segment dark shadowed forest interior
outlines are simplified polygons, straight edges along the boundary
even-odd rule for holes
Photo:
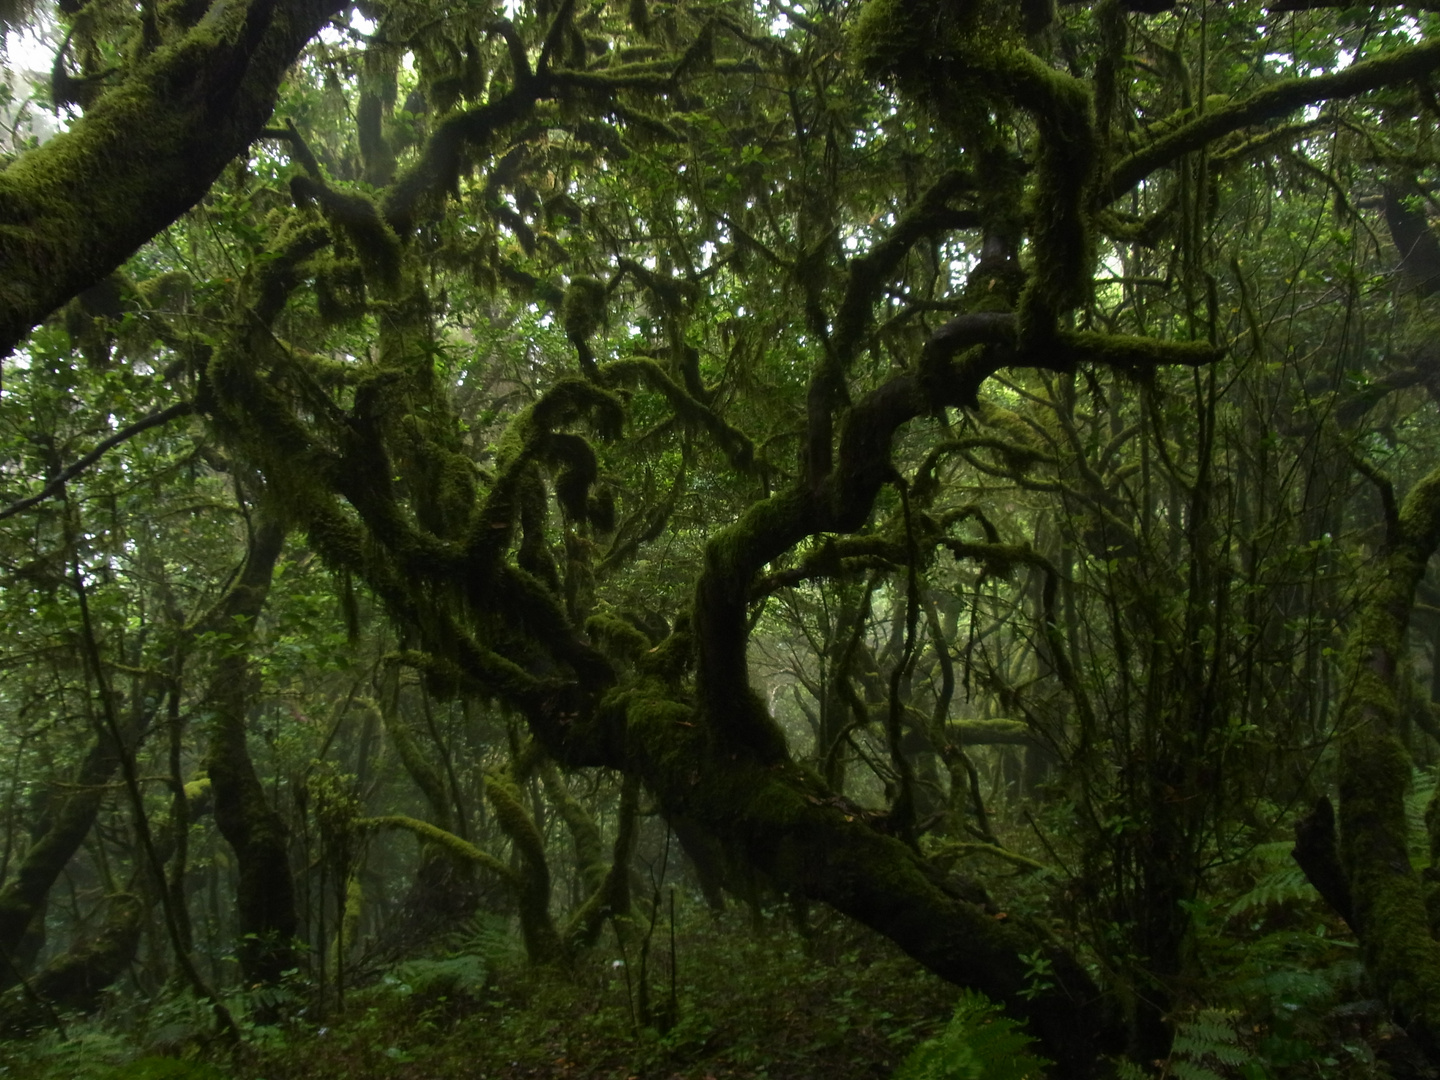
[[[507,1080],[511,1078],[895,1080],[1431,1080],[1440,1076],[1440,475],[1440,4],[1239,0],[0,0],[0,1077],[45,1080]]]

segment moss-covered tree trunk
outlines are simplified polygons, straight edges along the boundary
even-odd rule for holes
[[[501,829],[511,841],[516,857],[516,893],[520,926],[528,958],[532,963],[545,964],[561,960],[567,953],[565,943],[555,925],[550,910],[551,879],[543,837],[525,808],[520,787],[511,768],[490,770],[486,777],[486,794]]]
[[[1345,734],[1339,756],[1340,855],[1367,970],[1400,1019],[1435,1062],[1440,1062],[1440,943],[1431,935],[1423,885],[1410,863],[1405,799],[1413,764],[1397,734],[1398,687],[1413,596],[1430,557],[1440,543],[1440,469],[1417,484],[1398,512],[1389,513],[1386,545],[1365,585],[1362,605],[1348,635],[1342,671],[1346,686],[1339,727]]]
[[[14,876],[0,890],[0,986],[13,985],[22,966],[20,955],[28,927],[43,910],[51,887],[87,836],[107,792],[106,787],[120,764],[113,739],[106,733],[98,733],[64,792],[57,792]]]
[[[297,963],[294,942],[297,926],[294,884],[289,862],[287,829],[268,801],[247,747],[247,724],[252,676],[249,653],[255,622],[263,608],[284,539],[284,529],[275,521],[266,517],[255,524],[244,569],[217,609],[229,638],[212,672],[205,700],[210,720],[206,768],[211,782],[217,826],[235,853],[238,877],[237,897],[238,955],[245,982],[272,984]]]

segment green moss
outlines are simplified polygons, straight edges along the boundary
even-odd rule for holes
[[[589,443],[578,435],[563,433],[552,433],[544,442],[545,455],[558,470],[555,479],[555,488],[557,500],[571,520],[582,522],[587,520],[589,490],[598,477],[598,461]]]
[[[623,660],[630,661],[651,648],[651,642],[646,635],[624,619],[606,612],[599,612],[589,617],[585,624],[586,632],[604,651]]]
[[[1418,559],[1422,564],[1440,544],[1440,470],[1435,470],[1418,482],[1406,498],[1400,510],[1400,521],[1401,533],[1407,543],[1416,549]]]
[[[494,769],[486,773],[486,794],[501,829],[512,843],[521,863],[518,902],[522,933],[530,960],[535,963],[550,963],[562,960],[566,954],[564,944],[551,918],[549,907],[551,882],[543,838],[523,804],[519,787],[509,769]]]
[[[398,237],[382,216],[378,207],[368,196],[355,192],[340,191],[321,181],[302,174],[291,177],[290,187],[297,204],[302,205],[314,200],[331,223],[348,238],[357,252],[368,281],[383,294],[394,295],[399,291],[404,256]]]
[[[581,802],[575,798],[555,763],[547,760],[541,764],[539,771],[546,793],[564,821],[571,835],[575,851],[575,866],[587,893],[596,894],[601,890],[608,875],[609,866],[600,829],[595,819]]]
[[[867,0],[850,32],[848,43],[852,57],[868,75],[879,78],[900,74],[914,67],[916,61],[924,56],[927,46],[935,44],[926,30],[924,16],[931,5],[909,3],[905,0]]]
[[[1341,852],[1360,927],[1360,937],[1369,973],[1401,1016],[1432,1033],[1440,1026],[1440,946],[1430,934],[1430,917],[1424,887],[1410,865],[1406,844],[1408,835],[1404,799],[1411,769],[1409,756],[1399,741],[1376,726],[1369,726],[1345,741],[1341,755],[1340,786]]]
[[[333,257],[326,259],[320,256],[313,260],[316,304],[321,318],[329,324],[344,324],[358,319],[366,311],[366,299],[363,270],[357,260]]]
[[[1132,335],[1084,331],[1080,332],[1060,331],[1055,336],[1056,344],[1069,355],[1070,362],[1103,365],[1138,374],[1149,372],[1159,366],[1182,366],[1197,367],[1217,362],[1225,355],[1225,350],[1212,347],[1204,342],[1171,341]]]
[[[527,862],[540,866],[546,865],[544,840],[522,801],[519,786],[507,770],[490,770],[486,776],[486,794],[496,814],[497,822]]]
[[[934,1],[868,0],[850,36],[852,53],[871,76],[894,79],[901,91],[931,110],[969,143],[996,146],[1004,112],[1017,106],[1032,115],[1038,132],[1031,181],[1025,200],[1024,226],[1031,239],[1032,261],[1027,282],[1018,299],[1020,341],[1038,345],[1054,334],[1057,316],[1087,300],[1095,255],[1092,220],[1101,161],[1090,90],[1081,80],[1055,69],[1023,47],[1009,15],[980,1],[943,5]],[[995,222],[1007,235],[1006,218],[1014,215],[1002,210]]]
[[[673,690],[679,687],[694,662],[694,642],[689,611],[677,614],[672,632],[657,645],[637,657],[636,666],[639,673],[656,679]]]
[[[452,451],[442,451],[438,456],[435,497],[443,521],[452,526],[444,531],[448,534],[458,534],[463,526],[467,525],[475,508],[477,498],[475,465],[466,455]]]
[[[524,414],[515,421],[515,429],[528,435],[527,425],[533,424],[535,429],[549,431],[589,416],[601,438],[611,439],[617,437],[623,427],[625,415],[624,405],[616,396],[586,380],[577,378],[567,378],[558,381]]]
[[[601,486],[591,497],[587,506],[587,517],[596,530],[602,533],[612,533],[616,526],[616,506],[614,490],[608,486]]]
[[[176,270],[163,273],[136,283],[137,294],[146,306],[168,313],[179,313],[188,309],[194,292],[194,281],[188,273]]]
[[[410,832],[425,841],[434,844],[456,858],[473,863],[493,873],[508,885],[518,888],[518,877],[510,866],[465,840],[433,824],[403,815],[387,815],[378,817],[356,819],[353,826],[360,831],[383,829],[398,829]]]
[[[577,276],[571,280],[566,290],[562,310],[562,323],[567,337],[576,342],[588,341],[601,326],[606,318],[606,305],[608,292],[603,282],[589,276]]]

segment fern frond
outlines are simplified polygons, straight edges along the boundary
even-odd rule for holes
[[[1250,855],[1256,866],[1257,878],[1252,888],[1232,902],[1228,913],[1230,917],[1237,917],[1255,910],[1295,903],[1307,903],[1319,900],[1319,895],[1290,855],[1294,842],[1282,841],[1258,845]]]
[[[1003,1014],[998,1006],[978,992],[966,990],[963,994],[944,1033],[919,1045],[892,1075],[892,1080],[1040,1080],[1050,1062],[1029,1052],[1034,1040],[1024,1032],[1019,1022]]]
[[[1171,1061],[1168,1074],[1180,1080],[1225,1080],[1220,1075],[1208,1067],[1183,1059]]]
[[[1239,1013],[1216,1009],[1205,1009],[1177,1025],[1170,1056],[1164,1074],[1180,1080],[1225,1080],[1221,1071],[1226,1066],[1240,1066],[1250,1059],[1240,1042]]]

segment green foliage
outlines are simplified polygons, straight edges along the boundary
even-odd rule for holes
[[[570,969],[529,969],[514,963],[492,967],[483,991],[460,999],[398,993],[387,981],[354,991],[344,1016],[329,1018],[323,1035],[310,1034],[259,1051],[256,1073],[270,1080],[345,1080],[405,1076],[401,1063],[425,1076],[520,1075],[588,1069],[601,1076],[823,1076],[837,1080],[863,1080],[897,1063],[918,1039],[936,1032],[935,1018],[955,999],[951,989],[863,929],[827,913],[816,913],[802,938],[789,927],[783,909],[761,909],[756,923],[735,911],[719,918],[682,896],[677,906],[677,1022],[665,1033],[633,1026],[622,959],[609,932],[595,953],[581,954]],[[447,939],[447,945],[481,944],[491,933],[472,926]],[[652,973],[669,970],[669,949],[651,957]]]
[[[384,982],[401,995],[413,994],[434,999],[458,996],[477,997],[485,988],[487,977],[487,966],[479,957],[471,955],[458,955],[440,959],[412,959],[399,964],[385,977]]]
[[[1241,1046],[1237,1026],[1240,1021],[1239,1014],[1206,1008],[1177,1026],[1168,1067],[1170,1074],[1181,1080],[1223,1080],[1219,1070],[1244,1064],[1249,1058],[1248,1052]]]
[[[1257,846],[1253,856],[1259,872],[1253,886],[1230,903],[1229,912],[1230,917],[1241,917],[1270,908],[1299,902],[1310,903],[1318,900],[1318,895],[1290,854],[1294,846],[1293,841],[1281,841]]]
[[[218,1066],[198,1060],[141,1053],[138,1057],[134,1040],[99,1028],[83,1019],[70,1024],[63,1034],[56,1031],[45,1032],[24,1043],[0,1043],[0,1075],[28,1080],[229,1080],[229,1074]]]
[[[216,1067],[206,1064],[161,1057],[147,1057],[127,1063],[106,1076],[104,1080],[225,1080],[225,1074]]]
[[[881,1069],[929,1029],[889,962],[809,926],[803,944],[776,931],[760,881],[832,898],[894,929],[934,893],[869,871],[866,856],[919,825],[988,896],[1000,985],[1042,1010],[1100,971],[1093,999],[1133,1004],[1131,1041],[1158,1045],[1180,1017],[1170,1073],[1191,1080],[1234,1073],[1242,1050],[1268,1071],[1325,1064],[1326,1014],[1359,991],[1357,949],[1273,838],[1290,808],[1329,784],[1340,693],[1335,647],[1366,598],[1343,587],[1384,545],[1374,491],[1353,474],[1382,464],[1403,492],[1440,448],[1423,370],[1435,335],[1378,192],[1395,186],[1421,237],[1440,161],[1426,86],[1437,20],[1414,7],[1281,13],[1247,3],[1206,8],[927,0],[771,6],[703,1],[441,7],[419,1],[346,15],[291,67],[280,108],[186,218],[35,330],[3,371],[0,476],[8,501],[34,496],[118,429],[182,401],[195,411],[119,444],[0,530],[7,652],[0,674],[4,879],[20,881],[59,800],[94,802],[63,859],[71,900],[46,906],[47,957],[94,929],[93,900],[147,872],[116,774],[75,775],[95,736],[98,668],[133,726],[140,805],[191,921],[192,951],[252,1042],[304,1042],[317,1071],[359,1076],[417,1062],[441,1076],[482,1057],[490,1074],[591,1055],[626,1075],[702,1069],[791,1072],[860,1044]],[[654,1032],[625,999],[628,956],[581,955],[564,975],[523,972],[521,938],[503,913],[451,930],[460,910],[511,911],[523,875],[531,924],[581,908],[610,851],[619,771],[646,781],[636,869],[657,864],[655,823],[682,820],[713,850],[704,873],[754,904],[755,928],[727,936],[681,927],[674,1025]],[[190,785],[223,690],[245,685],[231,727],[296,878],[297,966],[279,985],[238,985],[228,957],[235,924],[235,807]],[[75,70],[119,102],[139,61],[200,17],[194,2],[60,4]],[[71,1025],[98,1068],[210,1038],[213,1013],[175,991],[165,937],[147,933],[123,994],[161,984],[122,1041]],[[1013,1022],[968,996],[946,1030],[896,1075],[1029,1075],[1041,1067]],[[292,531],[264,611],[238,621],[207,618],[241,569],[253,523],[277,514]],[[776,797],[745,806],[696,794],[745,744],[775,758]],[[91,271],[26,223],[33,209],[18,194],[0,240],[35,245],[14,263],[75,284]],[[768,843],[777,805],[844,818],[833,853]],[[355,819],[445,833],[467,866],[437,885],[410,835],[351,830]],[[575,775],[589,842],[534,782],[537,745]],[[31,1064],[89,1075],[67,1045],[40,1035]],[[1425,772],[1408,795],[1411,858],[1424,866]],[[86,580],[100,664],[79,650],[76,577]],[[1407,64],[1360,94],[1321,72],[1370,72],[1401,54]],[[1429,714],[1394,716],[1420,759]],[[38,170],[21,155],[1,173],[7,192]],[[103,107],[51,147],[83,146]],[[228,77],[194,52],[215,101]],[[491,1050],[451,1030],[468,1010]],[[1004,716],[999,726],[953,738],[957,722]],[[119,228],[127,206],[117,190],[100,206]],[[303,1016],[342,1017],[310,1040]],[[137,123],[148,147],[172,128]]]
[[[520,938],[511,919],[494,914],[479,913],[448,937],[447,944],[452,956],[471,956],[489,969],[509,967],[519,958]]]
[[[892,1080],[1031,1080],[1044,1076],[1044,1069],[1050,1062],[1032,1053],[1033,1038],[1026,1034],[1018,1023],[1001,1012],[999,1007],[978,992],[968,991],[963,994],[945,1031],[939,1036],[920,1044],[892,1074]],[[1185,1080],[1208,1080],[1201,1076]]]
[[[133,1044],[121,1035],[90,1025],[81,1025],[67,1030],[64,1035],[52,1030],[45,1031],[25,1042],[0,1044],[0,1057],[7,1074],[40,1080],[106,1080],[135,1054]]]

